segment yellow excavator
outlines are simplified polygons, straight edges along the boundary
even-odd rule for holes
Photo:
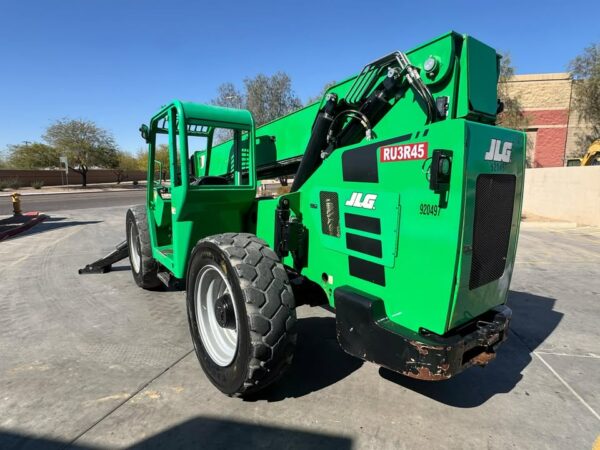
[[[593,141],[582,158],[567,159],[567,166],[593,166],[600,165],[600,139],[596,139],[598,140]]]

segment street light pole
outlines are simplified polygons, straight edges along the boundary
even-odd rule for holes
[[[229,95],[231,96],[226,96],[225,99],[230,100],[237,99],[237,107],[238,109],[242,109],[242,100],[241,96],[237,95]]]

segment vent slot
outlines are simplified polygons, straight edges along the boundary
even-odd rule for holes
[[[366,216],[349,213],[345,213],[345,227],[353,229],[375,234],[381,234],[381,224],[379,218],[370,217]]]
[[[338,195],[336,192],[320,191],[320,200],[321,222],[323,234],[338,237],[340,236],[340,225],[339,202]]]
[[[504,272],[509,244],[514,203],[516,179],[515,175],[503,174],[481,174],[477,179],[476,186],[475,213],[473,231],[473,243],[472,260],[469,285],[471,290],[489,283],[501,277]]]
[[[346,233],[346,245],[348,249],[366,254],[374,257],[381,258],[382,256],[382,244],[380,240],[375,239],[354,234],[350,233]]]
[[[384,266],[358,258],[349,255],[349,273],[350,275],[381,286],[386,286]]]

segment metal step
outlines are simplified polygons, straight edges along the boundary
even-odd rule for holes
[[[185,280],[180,279],[176,278],[169,272],[162,271],[164,272],[157,272],[157,276],[159,279],[168,289],[181,290],[185,288]]]

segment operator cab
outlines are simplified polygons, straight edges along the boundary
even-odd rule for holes
[[[179,251],[189,254],[189,243],[224,230],[239,230],[246,219],[245,215],[252,205],[256,190],[256,182],[254,158],[254,125],[251,114],[247,111],[174,101],[160,110],[151,120],[149,127],[143,124],[140,129],[142,136],[149,145],[148,160],[148,198],[150,235],[157,253],[153,257],[179,277],[183,276],[186,268],[178,266],[183,258],[173,258],[173,252]]]

